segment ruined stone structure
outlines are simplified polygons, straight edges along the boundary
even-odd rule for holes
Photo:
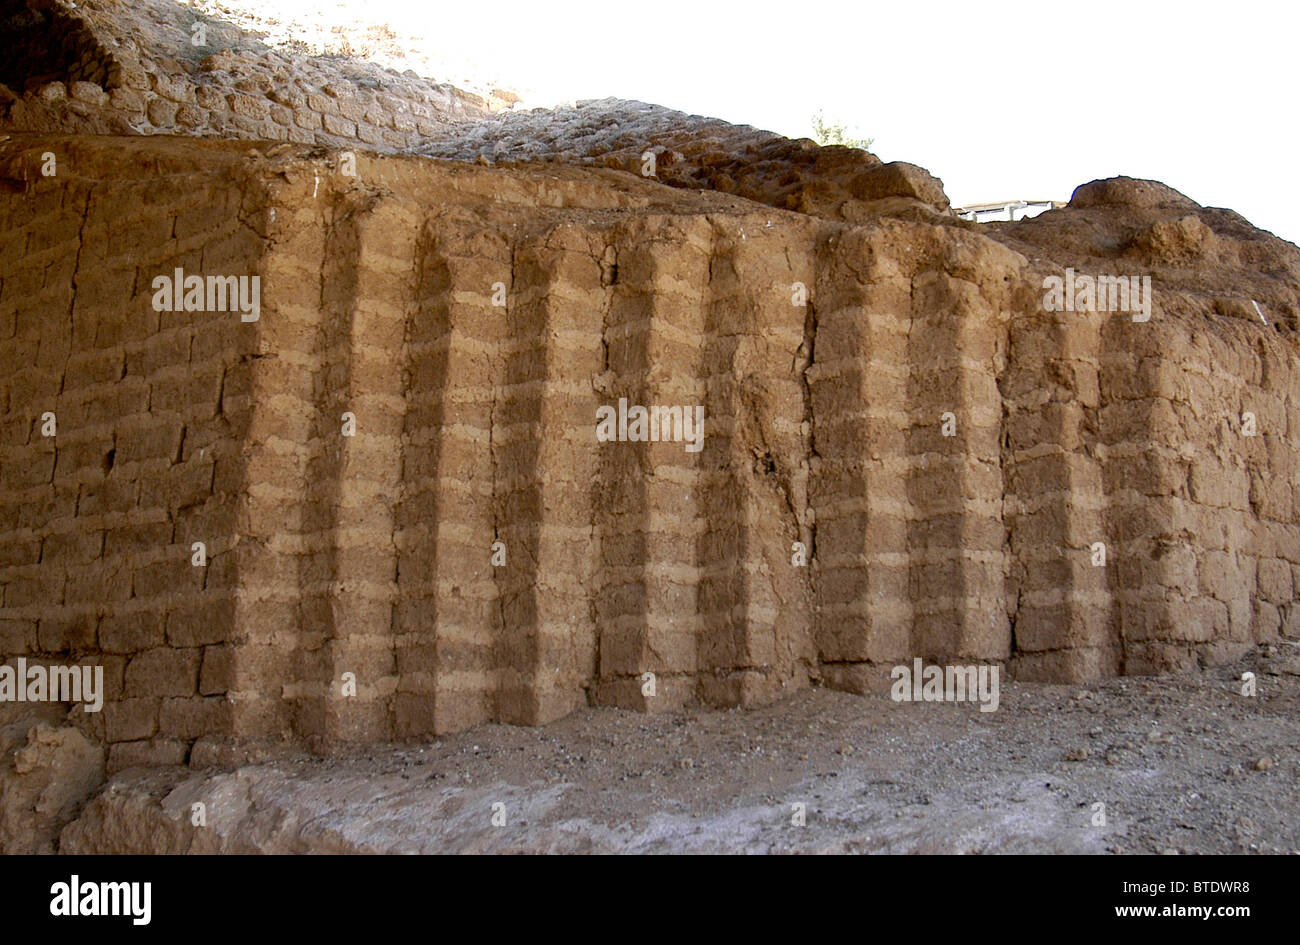
[[[644,709],[761,703],[814,683],[864,691],[906,660],[1004,663],[1019,678],[1065,681],[1188,669],[1300,631],[1300,497],[1293,493],[1300,433],[1296,347],[1300,252],[1227,211],[1205,209],[1160,184],[1122,179],[1085,185],[1067,207],[1028,221],[979,227],[953,218],[938,182],[918,168],[628,104],[594,103],[565,114],[576,123],[625,110],[628,128],[575,143],[560,161],[544,162],[538,113],[423,128],[416,101],[355,85],[336,97],[284,83],[255,94],[224,74],[95,52],[96,29],[129,20],[123,5],[83,4],[57,56],[68,72],[8,101],[0,163],[0,657],[105,666],[108,704],[76,723],[110,747],[109,767],[183,761],[243,739],[382,741],[456,730],[487,720],[540,724],[588,703]],[[1046,311],[1043,280],[1066,271],[1152,277],[1156,305],[1148,322],[1121,312]],[[704,444],[599,442],[596,411],[625,399],[629,404],[703,406]],[[257,320],[231,310],[159,310],[156,278],[259,277]],[[220,99],[196,125],[180,116],[205,88]],[[644,152],[657,155],[666,185],[637,172]],[[308,129],[300,108],[353,123]],[[119,119],[145,96],[148,126]],[[55,21],[71,10],[32,3]]]
[[[0,43],[13,54],[0,70],[0,107],[7,109],[6,127],[19,130],[58,130],[91,134],[156,134],[247,138],[341,147],[355,145],[385,150],[409,147],[432,136],[444,123],[485,116],[506,103],[353,60],[314,59],[271,50],[227,24],[163,0],[87,0],[74,6],[55,0],[7,0],[0,15]]]

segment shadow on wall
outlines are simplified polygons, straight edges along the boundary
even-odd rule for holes
[[[89,81],[103,86],[107,82],[110,59],[91,32],[79,21],[57,10],[32,8],[25,4],[9,0],[0,5],[0,48],[6,52],[0,59],[0,82],[20,95],[51,82]]]

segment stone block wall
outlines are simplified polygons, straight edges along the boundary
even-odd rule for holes
[[[0,130],[113,134],[177,135],[281,141],[391,152],[415,146],[450,122],[486,117],[499,105],[449,85],[393,72],[365,62],[296,55],[269,49],[234,28],[165,0],[87,0],[74,6],[54,0],[11,0],[7,29],[0,32],[14,52],[14,61],[0,77]],[[204,28],[204,42],[197,43],[196,25]]]

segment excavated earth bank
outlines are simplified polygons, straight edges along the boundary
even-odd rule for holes
[[[586,708],[541,729],[491,725],[407,747],[373,746],[333,760],[298,755],[242,766],[134,769],[117,774],[58,837],[64,852],[552,852],[1213,853],[1300,853],[1300,818],[1294,748],[1300,738],[1300,666],[1295,647],[1282,645],[1277,652],[1181,679],[1130,677],[1087,687],[1018,683],[1004,688],[1002,709],[983,715],[972,707],[898,704],[881,695],[861,697],[819,689],[749,712],[705,709],[651,716]],[[1239,676],[1250,669],[1263,681],[1258,700],[1241,699]],[[196,801],[210,812],[206,829],[190,825]],[[794,804],[805,804],[806,825],[793,826]],[[1094,825],[1098,804],[1104,804],[1105,825]]]
[[[0,662],[102,667],[104,709],[3,706],[0,847],[7,850],[264,849],[1164,849],[1295,848],[1295,815],[1269,813],[1295,794],[1293,644],[1300,639],[1300,497],[1294,492],[1300,431],[1300,249],[1155,182],[1116,178],[1080,186],[1067,207],[1021,223],[978,226],[955,219],[938,180],[916,166],[616,99],[532,113],[377,67],[284,54],[174,4],[11,2],[2,28],[15,51],[0,91]],[[890,669],[913,662],[994,665],[1014,680],[997,711],[887,701]],[[597,411],[622,403],[703,411],[701,442],[601,442]],[[1149,278],[1148,304],[1048,306],[1045,286],[1077,276]],[[173,304],[158,278],[258,281],[256,307]],[[767,837],[763,810],[810,795],[821,819],[797,839]],[[528,822],[525,834],[486,833],[477,811],[497,793]],[[534,744],[583,758],[572,781],[533,777]],[[913,790],[965,826],[949,836],[910,822]],[[1078,831],[1072,804],[1117,803],[1116,831]],[[1263,660],[1260,695],[1240,695],[1242,669]],[[723,766],[735,735],[762,764]],[[186,810],[201,799],[211,825],[190,831]],[[778,745],[779,771],[756,745],[765,730]],[[949,780],[934,757],[962,759],[965,776]],[[196,22],[213,30],[210,48],[188,42]],[[534,733],[488,726],[501,722],[553,727]],[[640,720],[607,707],[674,714]]]

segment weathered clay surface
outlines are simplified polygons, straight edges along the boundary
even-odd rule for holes
[[[21,6],[68,38],[55,52],[22,45],[14,68],[37,73],[0,111],[0,659],[102,666],[106,706],[50,729],[14,729],[12,750],[28,760],[6,803],[43,812],[5,843],[36,850],[85,795],[104,745],[107,771],[257,757],[284,743],[327,750],[449,733],[487,722],[545,723],[587,707],[757,706],[818,684],[862,693],[882,687],[898,662],[999,663],[1020,679],[1071,682],[1208,667],[1300,635],[1300,496],[1295,493],[1300,422],[1295,332],[1300,311],[1300,252],[1228,211],[1207,209],[1156,182],[1115,179],[1081,186],[1069,206],[1028,221],[980,227],[953,219],[938,181],[919,168],[636,103],[605,100],[547,113],[440,107],[428,82],[264,50],[235,30],[216,53],[159,47],[158,36],[187,31],[193,16],[159,0],[129,8],[110,0],[72,7],[34,1]],[[1068,271],[1151,277],[1153,316],[1046,310],[1043,281]],[[704,411],[703,445],[597,441],[597,410],[623,401]],[[158,310],[152,280],[180,269],[187,275],[259,278],[261,312]],[[102,797],[86,815],[116,831]],[[211,789],[255,795],[234,775]],[[292,846],[302,839],[288,828],[265,843]],[[80,773],[49,794],[64,763]],[[257,845],[240,826],[228,843]]]
[[[1041,301],[1043,278],[1070,267],[1079,272],[1151,275],[1155,309],[1148,324],[1108,313],[1044,312],[1041,305],[1026,305],[1010,325],[1008,367],[1002,378],[1006,512],[1017,612],[1017,672],[1032,678],[1085,678],[1095,673],[1179,671],[1234,657],[1258,642],[1300,635],[1300,606],[1297,602],[1295,453],[1300,426],[1295,331],[1300,314],[1295,246],[1256,229],[1232,211],[1204,208],[1160,183],[1119,178],[1079,187],[1067,208],[1013,225],[991,224],[985,231],[1031,260],[1022,279]],[[1088,567],[1087,548],[1105,534],[1114,567]],[[1246,415],[1254,417],[1259,434],[1247,436]]]
[[[695,700],[721,705],[762,703],[815,682],[869,689],[901,660],[1000,661],[1031,678],[1066,680],[1193,667],[1300,630],[1292,595],[1300,547],[1293,500],[1295,248],[1151,184],[1119,181],[1082,188],[1079,205],[1006,231],[892,219],[854,225],[599,169],[479,166],[360,155],[355,178],[332,155],[201,142],[13,137],[1,153],[27,198],[6,203],[4,302],[11,324],[5,453],[7,654],[101,662],[109,677],[106,711],[81,723],[113,746],[109,766],[181,761],[200,735],[369,741],[451,731],[484,721],[546,722],[589,702],[663,710]],[[1157,317],[1043,312],[1041,283],[1055,226],[1066,265],[1146,268],[1156,278]],[[174,271],[261,273],[262,317],[152,310],[151,278]],[[599,406],[627,402],[704,407],[702,451],[677,443],[598,443],[594,429]],[[1229,262],[1195,269],[1134,253],[1172,224]],[[1206,299],[1255,298],[1274,322],[1221,316]],[[51,148],[64,156],[65,176],[24,175]],[[1113,248],[1106,259],[1076,247],[1080,231]],[[37,419],[48,409],[60,416],[59,436],[42,437]],[[1275,276],[1235,281],[1245,258]],[[1110,545],[1110,567],[1089,563],[1094,541]],[[1148,205],[1096,193],[1164,193]],[[1258,415],[1258,437],[1237,433],[1244,411]],[[208,566],[191,567],[192,542],[207,543]],[[355,673],[357,695],[342,695],[343,673]],[[498,540],[508,563],[490,563]]]
[[[427,156],[488,163],[539,162],[618,168],[655,179],[672,186],[720,191],[782,208],[857,223],[887,214],[937,222],[947,216],[949,205],[940,182],[923,169],[900,162],[884,164],[866,151],[840,146],[819,147],[809,139],[792,140],[768,132],[638,102],[608,99],[567,107],[503,113],[490,118],[445,127],[413,149]]]
[[[79,812],[82,804],[99,789],[105,778],[105,747],[91,740],[77,728],[63,723],[68,711],[57,704],[0,706],[0,851],[8,854],[53,853],[60,829]]]

